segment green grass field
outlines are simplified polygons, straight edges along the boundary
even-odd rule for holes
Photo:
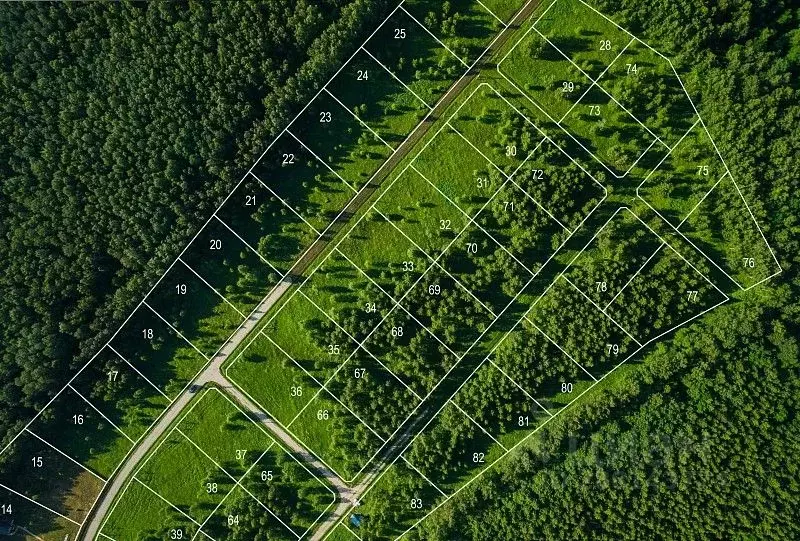
[[[511,447],[550,417],[528,394],[488,361],[481,366],[458,392],[452,400],[456,404],[495,439],[507,448]]]
[[[78,392],[124,433],[128,437],[134,441],[140,438],[169,404],[169,400],[155,387],[147,381],[109,349],[105,348],[76,378],[71,384]]]
[[[285,133],[279,137],[254,167],[253,174],[279,198],[298,214],[316,230],[321,231],[326,227],[346,204],[353,194],[353,185],[349,186],[338,177],[290,135]],[[265,214],[289,215],[291,210],[270,209],[264,210]],[[289,217],[287,222],[292,225],[296,217]],[[302,236],[295,239],[299,241],[307,236],[304,232]],[[347,112],[336,116],[343,119]],[[281,230],[275,226],[272,231]],[[245,206],[248,201],[245,193]],[[305,229],[298,225],[297,229]],[[268,222],[264,227],[270,227]]]
[[[18,540],[31,541],[43,539],[77,539],[79,526],[5,489],[0,488],[0,518],[6,520],[12,520],[18,529],[14,535],[7,538],[11,540]]]
[[[0,457],[0,484],[25,496],[79,524],[83,522],[105,483],[86,469],[76,464],[28,432],[22,432]]]
[[[184,416],[177,428],[188,438],[198,446],[217,464],[232,477],[240,478],[260,455],[274,443],[266,431],[244,413],[220,391],[216,389],[210,389],[203,394],[198,403]]]
[[[375,206],[383,214],[430,257],[435,257],[449,245],[457,234],[469,221],[461,212],[415,171],[409,167],[397,180],[378,202]]]
[[[415,439],[403,456],[440,489],[448,495],[485,468],[490,463],[501,456],[503,451],[491,438],[454,406],[448,403],[431,423]]]
[[[413,168],[426,179],[452,203],[463,212],[472,217],[494,192],[487,185],[498,185],[502,178],[497,170],[479,151],[474,149],[463,137],[450,128],[446,127],[436,135],[427,147],[418,154],[413,163]]]
[[[180,509],[198,523],[202,523],[233,487],[235,483],[207,457],[185,437],[176,430],[169,434],[135,474],[135,478],[145,484],[174,506]],[[130,511],[117,505],[118,512],[129,513]]]
[[[339,475],[346,480],[352,478],[376,452],[380,445],[380,440],[368,430],[366,426],[334,399],[328,392],[323,390],[319,395],[315,397],[289,427],[291,431],[304,446],[313,452],[330,466]]]
[[[698,123],[675,148],[659,167],[653,171],[639,189],[639,195],[671,224],[677,227],[703,199],[715,184],[726,174],[726,170],[703,126]]]
[[[369,129],[362,125],[348,109],[327,93],[323,92],[311,102],[309,106],[290,127],[293,134],[300,138],[308,148],[352,187],[358,189],[368,181],[391,153],[391,149],[378,139]]]
[[[188,340],[208,357],[212,356],[225,342],[245,318],[247,314],[239,311],[199,278],[186,266],[178,261],[163,278],[159,284],[147,297],[147,303]]]
[[[409,11],[417,20],[423,24],[441,41],[466,64],[471,64],[480,54],[502,27],[499,21],[476,0],[451,0],[445,3],[435,0],[409,0],[403,4],[403,8]]]
[[[169,539],[173,536],[182,539],[190,539],[197,531],[197,526],[179,510],[165,502],[150,490],[135,480],[131,480],[103,525],[101,533],[113,539],[119,540],[128,539]]]
[[[425,272],[430,262],[423,252],[419,249],[378,212],[372,210],[349,232],[346,238],[338,248],[352,263],[366,273],[389,294],[395,299],[400,299],[421,274]]]
[[[393,300],[344,257],[337,252],[333,252],[301,288],[301,294],[303,294],[357,341],[363,340],[393,306]]]
[[[264,328],[263,332],[287,355],[320,382],[326,381],[332,374],[350,355],[357,345],[342,332],[335,328],[328,318],[304,296],[298,293],[293,296]]]
[[[209,284],[218,291],[240,311],[248,315],[268,293],[275,283],[277,276],[261,258],[218,220],[212,220],[204,228],[183,254],[182,259]]]
[[[255,531],[259,531],[262,535],[266,532],[269,540],[293,541],[298,538],[265,508],[260,501],[253,498],[244,488],[237,486],[227,496],[222,506],[211,515],[203,528],[203,532],[215,539],[250,539],[255,538]]]
[[[320,388],[315,381],[274,345],[265,335],[259,334],[234,362],[230,364],[226,372],[226,377],[244,390],[268,413],[281,424],[288,425],[311,399]]]
[[[397,147],[428,112],[428,106],[410,91],[379,63],[363,51],[359,51],[327,87],[332,94],[390,145]]]
[[[363,521],[357,531],[365,538],[396,538],[417,521],[425,516],[442,499],[442,495],[418,473],[408,466],[402,458],[388,466],[386,471],[361,500],[361,505],[355,511]]]
[[[330,532],[326,538],[326,541],[357,541],[358,538],[349,531],[343,524],[339,524]]]
[[[112,341],[111,346],[118,352],[150,381],[157,386],[167,395],[173,397],[200,371],[207,361],[182,338],[171,329],[146,306],[140,306]]]
[[[599,81],[600,85],[617,99],[629,111],[652,130],[670,147],[674,146],[698,119],[690,101],[684,90],[678,77],[668,61],[637,39],[633,42],[611,66]]]
[[[567,270],[564,274],[572,283],[601,307],[605,307],[664,242],[651,231],[629,210],[621,210],[605,227]]]
[[[396,76],[427,104],[432,107],[446,91],[449,86],[465,71],[465,67],[457,58],[438,43],[429,33],[402,10],[397,10],[367,43],[365,47],[375,58]]]
[[[591,85],[592,81],[575,66],[571,63],[551,44],[536,32],[532,30],[520,40],[499,65],[499,70],[523,91],[554,121],[558,121],[565,116]]]
[[[577,290],[564,279],[559,277],[554,285],[537,303],[530,312],[531,321],[566,351],[582,366],[598,378],[624,359],[636,346],[628,336]]]
[[[603,72],[631,41],[632,37],[579,0],[557,0],[536,25],[536,30],[542,34],[560,51],[592,78],[596,78]]]
[[[296,259],[318,236],[317,232],[303,221],[296,213],[275,194],[266,189],[253,176],[248,176],[239,186],[225,203],[217,212],[217,217],[232,229],[273,266],[282,272],[288,271],[294,263]],[[340,201],[339,192],[343,192],[342,187],[349,192],[347,187],[334,185],[329,194],[335,204],[328,204],[326,192],[321,187],[322,183],[313,182],[312,176],[308,184],[310,189],[300,192],[306,195],[292,200],[297,206],[296,211],[318,227],[322,227],[333,219],[337,210],[335,203]],[[267,281],[272,284],[277,280],[277,276],[268,276]]]
[[[31,431],[44,439],[63,453],[102,477],[107,479],[122,461],[133,445],[131,441],[98,413],[74,391],[68,388],[59,395],[29,427]]]
[[[522,164],[543,139],[543,135],[526,118],[521,115],[488,83],[477,88],[449,121],[450,125],[456,130],[477,149],[484,154],[489,161],[509,175],[513,174]],[[448,159],[449,167],[458,166],[455,156]],[[446,160],[448,152],[440,150]],[[486,194],[483,189],[480,194]]]

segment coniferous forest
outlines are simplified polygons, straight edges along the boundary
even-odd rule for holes
[[[265,148],[396,3],[388,0],[252,0],[235,2],[61,3],[0,4],[0,96],[0,404],[0,443],[5,444],[107,340]],[[800,159],[800,9],[791,1],[597,0],[591,3],[671,58],[785,271],[648,349],[613,376],[410,532],[412,539],[623,539],[678,538],[792,539],[800,537],[796,511],[800,497],[800,307]],[[425,395],[452,364],[446,354],[411,335],[406,317],[399,311],[385,325],[392,335],[367,344],[401,372],[407,368],[413,392]],[[481,330],[481,311],[463,294],[436,305],[422,289],[407,296],[412,312],[461,352],[471,343],[445,315],[456,315],[466,328]],[[301,322],[319,345],[367,334],[376,310],[341,313],[341,330],[320,316]],[[489,259],[484,274],[469,274],[477,285],[505,284],[484,301],[502,307],[521,286],[503,254]],[[448,454],[439,441],[460,437],[455,414],[451,433],[435,427],[409,455],[425,471],[444,462],[430,448]],[[403,395],[386,393],[359,413],[377,427],[389,411],[385,437],[405,416]],[[463,407],[513,427],[515,419],[486,405],[492,394],[467,389]],[[534,215],[490,216],[488,221],[520,229],[519,257],[524,258],[525,225],[536,230]],[[409,278],[369,268],[383,286],[403,290]],[[530,354],[536,345],[523,341],[507,344],[508,370],[513,373],[513,356]],[[588,191],[564,203],[567,221],[595,197]],[[333,383],[335,392],[359,399],[358,375],[351,381]],[[543,387],[562,383],[532,372],[513,375]],[[366,286],[356,294],[359,308],[380,294]],[[459,276],[463,262],[448,254],[441,262]],[[368,455],[335,440],[342,455]],[[425,357],[440,359],[440,365],[418,368],[415,363]],[[503,387],[484,379],[497,396],[517,392]],[[364,228],[388,224],[375,216]],[[425,70],[412,66],[415,76],[424,80]],[[442,62],[438,66],[448,80],[450,67]],[[515,132],[511,114],[503,129]]]
[[[0,432],[4,441],[35,413],[108,338],[277,133],[385,15],[386,2],[369,0],[271,0],[246,2],[62,3],[0,4],[0,45],[3,61],[0,135],[0,289],[0,374],[0,403],[16,405],[0,409]]]

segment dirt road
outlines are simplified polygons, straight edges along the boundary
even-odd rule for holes
[[[306,252],[296,261],[286,279],[271,292],[185,391],[178,396],[158,422],[138,444],[104,489],[84,526],[81,536],[83,540],[93,541],[97,538],[103,521],[113,502],[135,470],[137,466],[180,415],[183,410],[204,385],[214,384],[226,389],[239,404],[269,429],[287,448],[301,456],[316,474],[326,479],[339,494],[339,504],[315,532],[311,539],[322,539],[325,535],[369,487],[380,472],[394,457],[392,456],[412,434],[414,423],[387,446],[356,487],[349,487],[314,456],[303,448],[282,428],[225,379],[221,369],[229,357],[255,328],[293,283],[292,277],[301,276],[325,249],[338,232],[342,230],[371,198],[396,167],[412,150],[459,95],[483,70],[496,68],[492,58],[507,42],[518,27],[538,6],[539,0],[530,0],[518,13],[507,28],[503,29],[486,51],[460,79],[453,84],[425,118],[360,191],[354,195],[337,217]]]

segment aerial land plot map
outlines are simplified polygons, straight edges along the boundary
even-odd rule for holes
[[[800,539],[800,310],[800,142],[800,8],[786,1],[540,0],[256,0],[199,2],[1,2],[0,199],[0,538],[23,541],[502,540]]]

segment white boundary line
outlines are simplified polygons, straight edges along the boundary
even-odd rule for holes
[[[554,415],[546,408],[535,398],[525,389],[519,384],[496,363],[490,358],[487,358],[488,363],[497,370],[516,387],[530,400],[551,417]]]
[[[132,439],[113,422],[101,411],[96,407],[71,384],[68,384],[69,388],[79,397],[93,410],[97,413],[108,423],[130,442],[131,444],[135,444],[137,442]]]
[[[355,188],[336,171],[333,167],[320,157],[296,135],[291,130],[287,129],[286,133],[296,140],[297,143],[317,161],[351,190],[354,194],[360,191]],[[326,91],[327,90],[324,86],[322,90]]]
[[[200,523],[199,523],[189,515],[173,504],[167,500],[156,491],[147,484],[142,481],[134,475],[131,480],[138,483],[148,491],[154,495],[164,503],[182,515],[197,527],[198,531],[201,527]],[[203,534],[212,539],[214,539],[206,534]],[[126,488],[126,492],[129,485],[130,487],[130,483]]]
[[[470,415],[464,410],[451,398],[448,403],[452,405],[474,425],[481,431],[489,437],[493,442],[501,447],[505,451],[509,450],[487,430]]]
[[[108,480],[94,472],[86,466],[83,465],[60,449],[35,433],[30,428],[26,428],[25,431],[58,453],[72,462],[80,468],[93,476],[99,480],[100,480],[104,486]]]
[[[167,400],[171,405],[174,400],[167,395],[157,386],[151,381],[131,363],[109,344],[110,345],[105,346],[112,351],[120,359],[137,374]],[[71,383],[67,384],[71,386]]]
[[[465,62],[461,57],[457,55],[444,43],[424,25],[417,20],[412,14],[401,5],[399,8],[402,11],[427,33],[445,49],[465,67],[469,68],[471,66]]]
[[[394,465],[400,459],[402,458],[403,462],[410,468],[414,470],[420,476],[441,495],[447,497],[447,494],[443,491],[425,475],[421,471],[402,455],[401,455],[391,464]]]
[[[430,110],[433,110],[433,107],[424,100],[404,82],[392,71],[379,60],[368,50],[362,45],[361,50],[367,55],[385,71],[388,73],[398,82],[410,93],[422,104]]]
[[[66,520],[79,527],[82,525],[73,519],[66,516],[58,512],[43,504],[32,499],[4,484],[0,483],[0,488],[4,489],[13,494],[31,503],[44,509],[53,514]]]
[[[181,258],[180,261],[187,269],[199,279],[209,288],[215,293],[227,304],[237,312],[243,319],[248,317],[242,312],[230,301],[215,288],[210,284],[198,273]]]
[[[264,257],[256,250],[224,221],[216,215],[214,217],[219,223],[239,240],[248,250],[254,254],[265,264],[274,272],[278,274],[283,274],[275,266]]]
[[[191,347],[198,353],[207,361],[209,361],[214,357],[209,357],[206,355],[190,341],[158,312],[150,304],[145,301],[143,304],[174,333]]]
[[[477,3],[482,7],[493,17],[505,28],[508,28],[508,24],[507,24],[498,16],[491,10],[480,0],[476,0]]]
[[[381,143],[387,147],[390,151],[394,151],[395,147],[392,146],[387,142],[374,130],[353,111],[343,103],[329,90],[325,87],[325,92],[337,103],[345,110],[359,123],[365,128]]]
[[[641,266],[629,279],[623,286],[612,298],[603,308],[604,311],[608,309],[625,290],[641,273],[647,266],[650,262],[662,249],[666,244],[662,242],[654,252],[647,259]]]

